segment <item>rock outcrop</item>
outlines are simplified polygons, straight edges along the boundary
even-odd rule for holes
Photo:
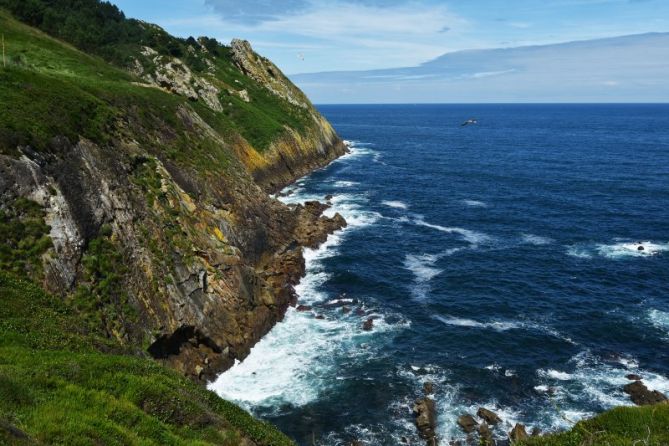
[[[634,404],[639,405],[649,405],[661,403],[666,403],[669,401],[665,395],[660,392],[655,390],[651,391],[639,380],[638,380],[624,386],[623,390],[629,395]]]
[[[413,412],[415,416],[415,423],[419,433],[420,438],[425,439],[427,446],[436,446],[438,443],[436,433],[436,404],[434,400],[428,397],[424,397],[416,401],[413,407]]]

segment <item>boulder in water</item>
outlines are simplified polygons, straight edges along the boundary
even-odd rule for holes
[[[458,424],[464,432],[469,433],[473,432],[476,428],[478,424],[474,417],[468,414],[465,414],[458,417],[457,422]]]
[[[642,377],[640,375],[636,374],[629,374],[625,377],[629,380],[634,381],[638,381],[642,380]]]
[[[416,401],[413,407],[413,412],[415,416],[415,424],[422,439],[426,440],[428,446],[436,445],[436,405],[435,401],[426,397]]]
[[[639,405],[649,405],[669,402],[666,396],[660,392],[655,390],[653,391],[649,390],[641,381],[635,381],[624,386],[623,391],[629,395],[634,404]]]
[[[494,425],[502,421],[500,417],[498,415],[491,411],[485,408],[480,407],[477,412],[477,416],[485,420],[487,424]]]
[[[301,312],[307,312],[312,310],[312,307],[308,305],[299,305],[298,307],[297,305],[296,311]]]
[[[363,323],[363,327],[362,327],[364,331],[371,331],[373,328],[373,323],[374,319],[373,318],[369,318]]]

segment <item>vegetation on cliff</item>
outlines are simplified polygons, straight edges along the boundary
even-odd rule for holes
[[[292,444],[283,434],[198,386],[241,358],[282,317],[293,296],[293,286],[303,271],[301,228],[308,225],[319,238],[342,223],[299,208],[292,209],[269,197],[267,193],[344,153],[345,148],[328,123],[271,62],[254,53],[245,41],[225,46],[209,38],[176,39],[154,25],[126,18],[114,5],[96,0],[0,0],[0,28],[6,45],[7,65],[0,66],[0,237],[7,242],[0,247],[0,442],[79,444]]]
[[[580,421],[568,431],[544,436],[533,437],[519,443],[526,446],[594,446],[598,445],[617,446],[628,446],[632,445],[657,446],[669,444],[669,404],[659,404],[639,407],[618,407],[603,413],[591,419]]]

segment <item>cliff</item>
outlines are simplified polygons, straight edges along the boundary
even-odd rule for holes
[[[339,215],[331,219],[322,216],[324,207],[317,203],[289,208],[267,195],[346,152],[345,146],[329,124],[273,63],[255,53],[248,42],[234,40],[229,47],[207,38],[176,39],[154,25],[127,19],[114,6],[94,0],[60,2],[0,0],[0,27],[4,31],[9,63],[0,69],[0,233],[7,241],[0,252],[1,269],[38,284],[76,315],[76,327],[70,327],[80,336],[98,335],[126,353],[153,358],[197,381],[204,382],[246,356],[252,346],[280,319],[295,300],[294,286],[304,272],[303,247],[316,245],[345,223]]]

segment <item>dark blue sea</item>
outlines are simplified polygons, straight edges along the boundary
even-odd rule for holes
[[[669,105],[387,105],[383,106],[323,106],[319,108],[351,146],[350,154],[290,186],[281,201],[292,204],[333,194],[330,215],[338,211],[349,221],[349,227],[331,237],[321,249],[306,252],[308,273],[298,288],[301,304],[313,306],[312,312],[291,311],[254,349],[249,358],[220,377],[211,388],[275,424],[302,445],[343,445],[355,438],[372,445],[395,445],[404,437],[419,445],[410,408],[426,381],[434,382],[441,444],[463,437],[455,418],[483,406],[496,412],[505,421],[495,431],[500,438],[517,422],[546,431],[564,428],[612,406],[632,404],[622,390],[630,373],[641,375],[649,388],[669,393]],[[372,331],[363,331],[363,321],[374,318]],[[479,124],[462,127],[460,123],[474,116]]]

